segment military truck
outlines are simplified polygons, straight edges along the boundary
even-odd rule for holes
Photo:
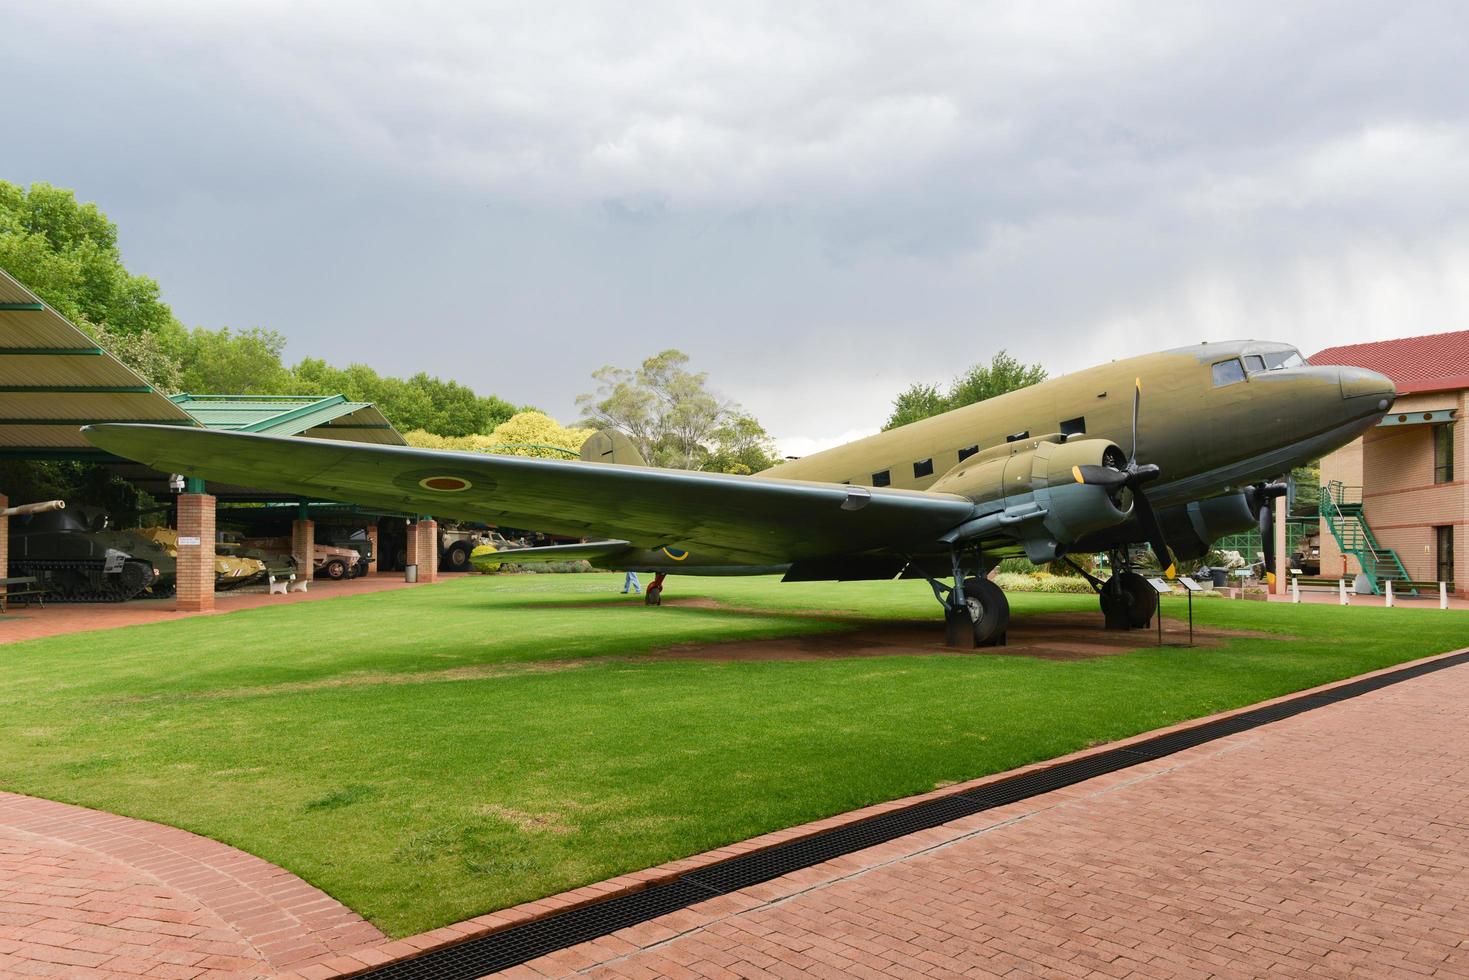
[[[335,580],[349,579],[365,573],[367,565],[359,552],[353,549],[314,543],[313,568],[315,576]],[[294,560],[291,539],[287,536],[266,538],[246,538],[241,541],[242,546],[259,555],[267,556],[266,563],[271,565],[289,559]]]
[[[68,509],[58,500],[56,506],[11,517],[8,568],[10,577],[33,576],[49,601],[94,602],[117,602],[146,595],[157,597],[172,595],[176,584],[176,562],[165,547],[133,531],[113,530],[106,512],[93,508]]]

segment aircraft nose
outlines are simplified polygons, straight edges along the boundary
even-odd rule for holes
[[[1396,389],[1391,379],[1377,372],[1357,367],[1343,366],[1338,369],[1338,375],[1341,397],[1345,400],[1369,399],[1375,397],[1379,411],[1386,411],[1396,398]]]

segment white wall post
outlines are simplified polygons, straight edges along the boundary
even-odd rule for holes
[[[1385,605],[1388,609],[1393,607],[1393,598],[1392,579],[1386,579],[1385,582],[1386,586],[1385,597]]]
[[[1291,575],[1291,588],[1292,602],[1298,604],[1301,602],[1299,586],[1299,576]]]
[[[1449,608],[1446,582],[1439,582],[1439,608],[1445,610]]]
[[[1345,577],[1339,580],[1339,604],[1344,606],[1349,605],[1349,601]]]

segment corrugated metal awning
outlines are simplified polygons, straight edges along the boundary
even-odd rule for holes
[[[207,428],[277,435],[292,435],[394,445],[406,445],[406,441],[372,403],[348,401],[345,396],[207,395],[180,394],[171,397],[172,402],[185,410]]]
[[[80,427],[93,422],[120,421],[196,425],[193,418],[50,307],[5,271],[0,269],[0,456],[106,458],[81,435]]]

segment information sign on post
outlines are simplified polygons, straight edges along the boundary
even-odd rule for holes
[[[1159,595],[1170,595],[1173,591],[1170,583],[1162,577],[1154,577],[1146,579]],[[1162,611],[1160,603],[1157,613],[1158,633],[1158,641],[1159,647],[1163,645]]]
[[[1180,576],[1179,581],[1184,587],[1187,593],[1188,597],[1189,639],[1189,645],[1192,646],[1194,641],[1193,634],[1192,601],[1192,595],[1196,592],[1200,592],[1204,591],[1203,587],[1191,577],[1185,576]]]

